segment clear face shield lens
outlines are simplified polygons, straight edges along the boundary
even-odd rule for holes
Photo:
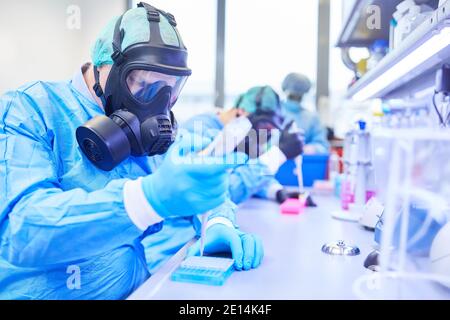
[[[133,70],[128,75],[126,80],[129,91],[140,103],[147,103],[153,99],[163,87],[171,87],[171,103],[175,103],[188,78],[187,76],[175,76],[147,70]]]

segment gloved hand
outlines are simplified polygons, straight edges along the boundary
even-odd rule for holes
[[[276,192],[276,201],[280,204],[284,203],[287,199],[298,199],[300,195],[301,194],[297,191],[298,192],[289,192],[285,189],[284,188]]]
[[[261,264],[264,254],[262,242],[260,238],[254,235],[244,233],[235,228],[221,224],[215,224],[208,228],[206,232],[205,244],[205,248],[204,252],[208,254],[231,252],[235,262],[234,266],[236,270],[249,270],[253,268],[256,268]],[[187,255],[190,256],[199,255],[200,251],[200,239],[189,249]]]
[[[247,155],[240,153],[236,153],[222,157],[214,157],[200,156],[196,153],[202,150],[210,143],[210,139],[204,139],[199,136],[185,134],[179,141],[175,142],[168,151],[161,165],[154,173],[143,178],[142,183],[143,192],[148,201],[157,214],[164,218],[176,216],[191,216],[204,213],[217,207],[225,201],[228,190],[228,170],[243,164],[247,161]]]
[[[290,160],[294,159],[303,153],[304,139],[304,135],[302,132],[294,133],[289,132],[294,122],[295,121],[291,121],[283,130],[280,139],[279,147],[281,151],[285,154],[286,158]]]
[[[288,192],[286,189],[281,189],[283,190],[279,190],[276,194],[276,199],[279,204],[285,203],[284,202],[288,199],[297,199],[299,198],[301,194],[297,191]],[[312,198],[310,194],[305,194],[302,196],[306,197],[306,201],[305,203],[306,207],[317,207],[317,205]]]

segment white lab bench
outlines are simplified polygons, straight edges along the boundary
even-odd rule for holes
[[[192,241],[176,255],[129,297],[129,299],[172,299],[176,300],[217,299],[263,299],[357,299],[352,290],[353,282],[363,274],[372,272],[364,268],[363,263],[366,257],[373,249],[373,233],[365,230],[355,223],[336,220],[331,217],[330,212],[339,208],[339,200],[333,197],[315,196],[314,200],[320,205],[316,208],[308,208],[302,215],[281,215],[279,209],[279,205],[270,201],[253,199],[241,206],[238,212],[237,221],[240,227],[247,232],[258,234],[263,239],[265,255],[263,262],[259,268],[250,271],[234,272],[223,286],[218,287],[170,281],[170,275],[183,258],[185,249],[191,245]],[[342,240],[360,247],[361,255],[352,257],[332,256],[322,253],[321,248],[324,243],[338,240]]]

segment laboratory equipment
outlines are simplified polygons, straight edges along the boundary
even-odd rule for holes
[[[280,209],[282,214],[299,214],[303,213],[303,211],[306,205],[305,201],[303,198],[299,197],[298,199],[288,199],[280,205]]]
[[[342,188],[342,181],[344,180],[344,176],[343,174],[339,174],[336,178],[335,180],[334,187],[334,196],[338,198],[342,197],[341,196]]]
[[[450,298],[450,292],[442,288],[441,284],[450,284],[450,273],[439,273],[439,260],[446,255],[433,252],[433,243],[438,243],[442,226],[449,221],[450,175],[450,165],[448,161],[450,154],[450,133],[447,129],[419,128],[388,129],[374,131],[373,138],[375,154],[374,161],[378,162],[382,158],[384,174],[378,177],[378,181],[385,191],[381,194],[385,209],[376,229],[375,236],[379,244],[379,273],[362,276],[354,284],[355,293],[362,299],[408,299],[412,297],[411,290],[412,286],[427,299]]]
[[[303,157],[304,156],[300,155],[295,159],[296,167],[296,176],[297,174],[299,192],[300,196],[304,194],[305,192],[303,178],[303,174],[302,169],[303,165]]]
[[[328,165],[328,176],[330,181],[334,182],[335,178],[340,174],[340,162],[341,160],[339,156],[336,152],[332,152],[330,155]]]
[[[376,40],[373,44],[370,49],[370,57],[367,62],[367,66],[368,70],[374,69],[378,64],[386,55],[387,54],[389,49],[389,45],[387,41],[383,40]]]
[[[316,180],[313,185],[313,188],[312,193],[316,195],[332,195],[334,192],[334,184],[332,181],[326,180],[324,181],[320,180]]]
[[[397,21],[394,17],[390,20],[389,29],[389,50],[391,51],[394,49],[395,45],[394,39],[395,33],[395,29],[397,26]]]
[[[302,167],[303,167],[303,157],[302,150],[299,149],[291,154],[291,158],[287,156],[288,159],[292,159],[292,156],[295,157],[296,172],[298,187],[299,195],[298,199],[287,199],[280,207],[282,214],[297,214],[301,213],[306,205],[316,206],[309,193],[305,192]],[[294,121],[291,121],[286,127],[283,131],[283,136],[287,134],[293,137],[297,134],[302,132]],[[295,141],[297,139],[292,139]],[[301,147],[303,148],[303,143]],[[296,144],[292,145],[295,146]]]
[[[354,137],[354,132],[353,130],[345,134],[344,147],[343,159],[344,165],[344,176],[343,180],[341,184],[341,201],[342,209],[348,211],[349,209],[349,204],[354,202],[354,183],[355,177],[354,168],[357,161],[356,157],[357,153],[357,147],[356,140]]]
[[[435,92],[433,96],[432,101],[434,108],[439,119],[439,124],[443,127],[447,127],[450,123],[450,65],[445,64],[437,71],[436,75]],[[441,99],[439,106],[437,105],[436,98],[439,96]]]
[[[371,165],[371,156],[370,133],[366,129],[366,122],[362,121],[358,121],[359,129],[355,133],[355,140],[357,151],[356,160],[356,179],[354,187],[354,203],[350,204],[349,207],[350,211],[355,214],[361,216],[364,206],[367,201],[367,184],[370,172],[369,172]]]
[[[295,159],[296,167],[296,172],[298,184],[299,195],[298,199],[287,199],[280,207],[281,213],[286,214],[298,214],[302,212],[307,203],[310,196],[309,194],[305,193],[303,182],[302,167],[303,156],[301,155]]]
[[[359,221],[360,224],[367,229],[371,230],[375,230],[376,226],[380,219],[382,215],[384,210],[384,206],[381,203],[377,198],[373,197],[367,203],[364,208],[363,213]]]
[[[338,240],[340,241],[332,242],[328,243],[322,246],[322,252],[323,252],[330,255],[351,256],[356,256],[360,254],[360,249],[356,246],[352,245],[348,245],[342,240]]]
[[[380,254],[379,250],[374,250],[367,256],[364,262],[364,267],[372,271],[376,271],[375,272],[379,271],[379,258]]]
[[[340,167],[340,157],[336,152],[332,152],[329,157],[328,164],[328,180],[315,180],[313,186],[313,193],[323,195],[332,195],[335,191],[335,187],[336,181],[339,175]]]
[[[397,6],[397,10],[393,15],[393,20],[396,22],[391,24],[395,26],[392,33],[394,38],[393,39],[393,49],[397,48],[412,32],[432,14],[433,10],[430,6],[423,4],[417,5],[414,0],[405,0]]]
[[[327,168],[328,160],[329,158],[328,154],[318,154],[316,155],[303,155],[302,168],[303,181],[304,187],[312,187],[315,181],[322,180],[326,180]],[[275,177],[282,185],[287,186],[298,186],[297,172],[296,165],[294,160],[288,160],[280,167]]]
[[[368,189],[368,183],[373,177],[371,143],[371,136],[366,127],[366,122],[361,120],[357,124],[357,128],[352,130],[346,134],[344,152],[345,176],[341,186],[341,198],[343,211],[335,211],[331,213],[334,218],[349,221],[358,221],[361,217],[363,213],[365,204],[367,203],[369,197],[373,196],[374,191]]]
[[[348,211],[349,209],[349,205],[354,202],[354,197],[352,185],[348,175],[346,175],[341,183],[341,205],[343,210]]]
[[[224,128],[217,136],[204,150],[200,152],[200,155],[213,155],[217,157],[223,156],[232,153],[236,148],[245,138],[249,132],[252,128],[252,124],[247,117],[239,117],[227,124]],[[204,248],[204,241],[206,230],[206,226],[209,213],[205,213],[202,217],[201,238],[200,255],[203,256]]]
[[[185,259],[176,270],[172,273],[171,278],[173,281],[186,282],[209,285],[219,286],[223,285],[228,278],[232,273],[234,269],[234,260],[232,259],[216,257],[205,257],[192,256]]]
[[[450,223],[447,223],[439,232],[435,238],[432,244],[430,252],[431,270],[436,274],[441,275],[450,279]],[[450,288],[450,282],[443,282],[442,284]]]

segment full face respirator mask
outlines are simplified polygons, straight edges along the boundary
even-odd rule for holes
[[[248,118],[252,125],[252,130],[238,147],[238,150],[244,150],[251,159],[257,158],[265,152],[265,148],[272,137],[274,130],[282,130],[284,121],[282,116],[280,113],[281,107],[281,103],[278,95],[276,95],[276,99],[277,99],[275,108],[264,108],[263,101],[265,90],[271,90],[267,87],[261,87],[255,98],[255,102],[256,110],[248,116]],[[243,99],[242,95],[238,100],[235,107],[239,108]]]
[[[118,20],[115,26],[113,42],[113,52],[112,56],[113,64],[103,91],[99,81],[99,71],[94,66],[95,84],[93,89],[102,102],[105,109],[105,115],[95,117],[76,130],[76,137],[81,150],[93,164],[101,170],[110,171],[130,156],[151,156],[164,154],[175,140],[177,129],[177,124],[172,109],[186,81],[191,74],[191,70],[187,66],[187,51],[177,30],[175,18],[170,14],[155,8],[145,3],[140,3],[137,7],[146,8],[150,31],[150,38],[148,42],[136,43],[122,50],[122,43],[125,32],[121,27],[122,16]],[[171,35],[163,36],[161,26],[163,22],[171,24],[164,26],[165,33],[169,27]]]

